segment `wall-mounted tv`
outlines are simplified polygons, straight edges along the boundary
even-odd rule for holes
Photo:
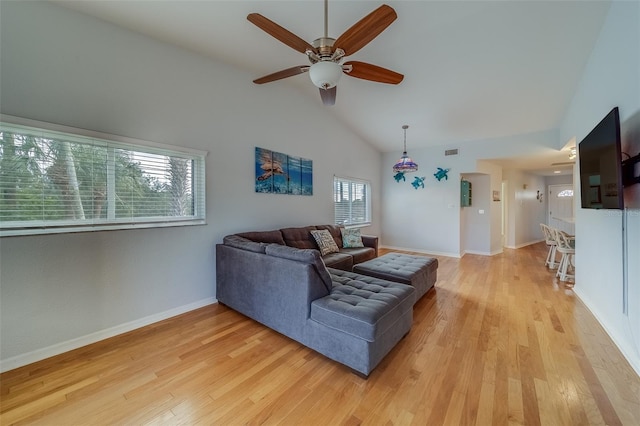
[[[620,123],[618,107],[614,107],[579,144],[579,159],[582,208],[595,209],[624,209],[623,196]]]

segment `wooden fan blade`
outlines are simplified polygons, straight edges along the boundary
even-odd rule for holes
[[[333,86],[335,87],[329,89],[325,89],[319,88],[320,93],[323,104],[327,106],[331,106],[335,104],[336,97],[337,91],[337,86]]]
[[[282,79],[304,73],[309,70],[310,66],[304,65],[302,66],[297,66],[283,70],[264,76],[253,81],[256,84],[262,84]]]
[[[384,4],[360,20],[346,31],[334,42],[333,46],[344,50],[347,56],[355,53],[371,41],[391,24],[397,17],[395,10],[389,6]]]
[[[351,65],[352,68],[350,72],[345,72],[347,75],[358,78],[382,83],[393,84],[398,84],[402,81],[404,77],[403,75],[387,69],[374,65],[357,61],[349,61],[342,66],[347,66]]]
[[[257,13],[252,13],[247,16],[247,20],[248,20],[261,29],[283,43],[296,50],[302,53],[306,53],[306,50],[317,51],[312,45],[269,19]]]

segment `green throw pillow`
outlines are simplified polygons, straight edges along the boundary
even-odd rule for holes
[[[341,228],[342,237],[343,243],[343,248],[355,248],[364,247],[363,240],[362,242],[361,232],[359,228],[352,228],[348,229],[344,228]]]

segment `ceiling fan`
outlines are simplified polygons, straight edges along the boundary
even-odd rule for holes
[[[257,84],[263,84],[308,72],[313,84],[319,88],[322,101],[326,105],[334,105],[336,97],[336,85],[342,73],[354,77],[375,82],[391,84],[398,84],[405,78],[402,74],[374,65],[357,61],[342,62],[344,58],[355,53],[369,43],[390,25],[397,17],[395,10],[389,6],[384,4],[357,22],[336,39],[328,37],[328,0],[324,1],[324,36],[309,43],[267,18],[257,13],[251,13],[246,17],[249,21],[281,42],[298,51],[307,55],[311,65],[302,65],[289,68],[264,76],[253,81]]]

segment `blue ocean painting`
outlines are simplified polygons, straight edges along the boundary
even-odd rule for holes
[[[298,195],[313,195],[313,183],[312,160],[296,157],[262,148],[255,147],[255,192],[262,193],[274,193]]]
[[[312,160],[306,159],[301,159],[301,194],[310,196],[313,195],[313,175]]]
[[[289,183],[288,188],[288,194],[299,195],[301,194],[301,169],[300,158],[296,157],[288,156]]]
[[[289,174],[287,164],[287,155],[282,153],[276,152],[272,152],[272,163],[273,185],[273,193],[287,194],[288,190],[288,186]]]
[[[272,151],[257,147],[255,149],[255,174],[256,178],[255,183],[255,192],[262,193],[272,193],[273,191]]]

